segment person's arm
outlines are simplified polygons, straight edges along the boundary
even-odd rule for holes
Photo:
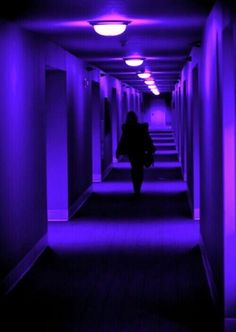
[[[149,133],[148,132],[149,142],[149,146],[150,152],[154,153],[156,150],[156,148]]]
[[[123,129],[121,137],[118,144],[116,152],[116,157],[117,159],[121,156],[119,155],[125,155],[126,153],[126,140],[125,135],[126,137],[125,133],[124,126],[123,124],[122,131]]]
[[[155,146],[154,145],[151,137],[148,131],[146,131],[145,134],[145,150],[150,153],[154,153],[156,150]]]
[[[120,156],[121,154],[122,156],[123,146],[123,134],[118,144],[116,151],[116,158],[118,159]]]

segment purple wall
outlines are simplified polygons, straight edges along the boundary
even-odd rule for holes
[[[76,206],[79,196],[91,185],[92,177],[92,127],[91,118],[92,111],[89,99],[90,88],[88,74],[85,69],[85,63],[68,54],[66,59],[67,73],[67,92],[68,114],[68,158],[69,196],[69,206],[71,207]]]
[[[49,220],[68,220],[68,175],[67,134],[67,105],[66,82],[66,75],[65,71],[53,70],[46,70],[46,106],[47,128],[47,195],[48,217]]]
[[[195,219],[200,219],[200,111],[201,105],[200,101],[199,84],[199,63],[194,65],[192,69],[192,88],[191,107],[189,112],[188,131],[188,136],[187,138],[189,143],[187,148],[191,151],[192,149],[192,154],[188,154],[188,163],[189,167],[187,170],[187,176],[190,192],[193,209],[193,215]]]
[[[223,160],[224,194],[224,276],[225,290],[224,288],[225,306],[225,311],[228,317],[236,317],[236,210],[236,128],[236,73],[235,59],[236,55],[236,28],[227,22],[222,33],[222,49],[221,56],[222,66],[219,80],[224,82],[224,86],[222,88],[222,97],[223,115],[222,119],[223,127]],[[228,50],[233,48],[234,52],[229,52]]]
[[[173,95],[174,100],[173,125],[175,132],[176,141],[182,164],[184,178],[187,182],[189,191],[189,201],[194,219],[200,219],[200,154],[199,150],[200,138],[200,112],[201,106],[199,88],[200,90],[199,75],[199,68],[201,61],[201,49],[194,47],[191,52],[191,61],[187,62],[183,69],[180,82],[177,84],[176,89]]]
[[[201,231],[203,239],[214,276],[215,281],[217,285],[219,295],[222,299],[223,293],[223,236],[224,232],[223,221],[223,185],[222,143],[222,126],[221,93],[219,85],[219,42],[215,22],[214,23],[215,12],[213,12],[209,18],[205,32],[203,51],[203,64],[201,72],[202,82],[201,86],[202,90],[203,103],[200,116],[201,120],[201,144],[200,148],[201,154],[201,166],[200,170],[201,176]]]
[[[126,115],[129,110],[135,110],[139,116],[140,111],[140,107],[141,99],[140,94],[134,89],[130,87],[126,87],[121,84],[118,80],[108,76],[103,76],[100,78],[101,102],[101,146],[102,154],[101,152],[102,162],[102,171],[103,177],[109,169],[112,162],[116,160],[115,154],[118,141],[121,135],[121,129],[122,125],[126,120]],[[105,105],[104,103],[106,99],[108,107],[109,115],[108,121],[110,122],[110,131],[106,132],[106,128]],[[135,103],[135,97],[138,96],[137,103]]]
[[[102,169],[102,173],[105,174],[107,169],[110,165],[112,162],[112,115],[111,96],[109,92],[109,96],[103,98],[102,103],[102,132],[103,140]]]
[[[0,99],[1,119],[0,140],[1,144],[0,181],[1,185],[0,230],[0,254],[1,276],[9,272],[32,248],[47,232],[46,185],[46,156],[44,90],[45,73],[41,56],[40,42],[31,34],[22,32],[13,26],[2,24],[0,28],[0,72]]]
[[[86,69],[86,63],[75,57],[54,44],[45,42],[44,48],[45,58],[45,65],[49,68],[56,70],[61,70],[66,72],[67,109],[68,135],[67,139],[68,143],[67,147],[68,149],[68,188],[69,210],[69,214],[73,213],[76,209],[80,196],[88,189],[91,184],[92,180],[92,122],[91,124],[92,112],[90,98],[90,74]]]
[[[100,86],[99,82],[93,81],[91,83],[91,98],[93,102],[91,106],[92,114],[92,160],[93,178],[93,182],[100,182],[102,178],[101,161],[101,109],[100,90]]]
[[[120,137],[123,114],[128,110],[122,106],[122,97],[124,89],[119,81],[106,75],[103,79],[99,70],[95,68],[92,72],[87,70],[87,64],[54,44],[42,39],[37,35],[22,30],[14,25],[2,24],[0,30],[0,68],[1,72],[0,81],[0,107],[1,111],[0,132],[0,155],[1,159],[0,168],[1,197],[0,220],[0,253],[1,277],[7,274],[43,239],[47,232],[47,185],[48,187],[48,209],[67,209],[70,215],[76,211],[82,194],[92,185],[92,134],[91,80],[97,81],[101,87],[100,96],[101,105],[106,97],[110,106],[111,120],[117,117],[116,134],[110,131],[106,136],[103,132],[100,138],[104,145],[103,170],[107,170],[112,161],[112,154],[115,150],[115,144],[112,150],[112,137]],[[51,79],[48,70],[58,74],[57,86],[50,83]],[[116,101],[111,108],[112,88],[116,88]],[[136,91],[132,89],[129,98],[134,105],[134,95]],[[57,88],[62,89],[55,100]],[[55,177],[56,173],[61,174],[60,181]],[[48,146],[48,159],[46,156],[47,148]],[[45,134],[48,127],[48,135]],[[101,158],[97,162],[101,163]],[[100,112],[104,111],[103,107]]]
[[[223,189],[222,166],[222,146],[221,105],[219,85],[219,61],[217,41],[215,26],[212,21],[212,13],[207,22],[202,49],[194,48],[191,53],[192,61],[186,63],[182,72],[180,82],[176,85],[175,94],[175,112],[174,119],[177,142],[182,164],[184,176],[188,184],[189,192],[189,200],[192,207],[193,215],[196,218],[196,209],[199,209],[201,204],[200,219],[201,233],[207,255],[219,293],[222,299],[223,293]],[[199,69],[200,81],[196,83],[196,78],[193,74],[197,67]],[[195,201],[196,191],[200,187],[200,204]],[[199,183],[193,183],[196,179],[196,172],[201,175]],[[198,148],[200,141],[200,152]],[[199,120],[199,126],[196,125]],[[195,90],[199,88],[199,92]],[[200,172],[198,169],[200,165]]]
[[[235,211],[236,185],[236,106],[236,67],[235,63],[236,53],[236,34],[235,17],[231,10],[224,4],[217,3],[208,18],[204,31],[203,40],[201,48],[193,48],[191,55],[193,60],[184,66],[180,81],[177,85],[173,94],[174,101],[173,105],[174,113],[173,120],[177,144],[186,173],[186,177],[190,194],[190,202],[195,216],[195,208],[200,209],[200,225],[202,240],[202,250],[211,292],[215,299],[224,313],[226,326],[236,318],[236,215]],[[186,106],[184,98],[184,82],[186,82]],[[186,160],[183,151],[187,152]],[[200,188],[200,195],[196,196]]]
[[[111,97],[111,104],[112,126],[112,161],[116,161],[116,151],[118,143],[119,135],[118,137],[119,129],[119,125],[118,106],[117,88],[112,88]]]
[[[143,121],[149,123],[151,129],[155,130],[156,129],[165,128],[171,126],[172,126],[171,97],[169,94],[163,94],[159,96],[153,96],[152,94],[148,94],[146,93],[143,100],[144,102],[144,108]]]

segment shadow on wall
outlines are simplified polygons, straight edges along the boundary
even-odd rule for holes
[[[170,93],[166,93],[162,94],[159,96],[155,96],[145,93],[143,96],[143,111],[144,113],[143,118],[144,122],[148,122],[151,130],[160,129],[170,127],[172,126],[171,99],[172,98]]]

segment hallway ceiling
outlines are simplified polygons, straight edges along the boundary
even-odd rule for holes
[[[201,40],[203,28],[207,17],[215,1],[211,0],[110,0],[24,0],[20,2],[21,8],[16,8],[13,2],[8,1],[8,7],[1,8],[2,18],[14,20],[28,29],[41,33],[67,50],[107,73],[119,79],[123,82],[144,92],[149,91],[142,80],[137,77],[137,71],[145,68],[151,70],[160,92],[171,92],[178,79],[192,47],[198,45]],[[109,17],[126,19],[131,21],[127,28],[126,32],[119,36],[113,37],[104,37],[96,34],[88,21],[102,19]],[[124,62],[123,57],[129,56],[134,54],[138,54],[146,58],[143,66],[134,68],[128,67]]]

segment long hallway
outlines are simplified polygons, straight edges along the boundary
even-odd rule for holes
[[[48,237],[49,246],[32,269],[9,295],[4,307],[4,315],[7,321],[4,332],[13,331],[12,324],[16,324],[18,330],[26,331],[57,332],[155,332],[202,332],[218,331],[219,327],[216,313],[210,295],[199,247],[199,225],[197,221],[192,220],[187,200],[187,187],[181,176],[181,166],[176,157],[175,143],[172,133],[163,131],[151,134],[157,147],[155,166],[145,170],[145,179],[141,197],[133,197],[130,175],[129,163],[125,161],[114,164],[112,170],[103,182],[95,184],[92,195],[69,223],[53,222],[49,224]]]
[[[48,332],[142,332],[147,331],[176,332],[236,332],[236,60],[236,8],[232,0],[25,0],[16,2],[9,0],[0,4],[0,265],[0,296],[1,310],[6,322],[3,332],[21,330]],[[156,148],[154,166],[146,169],[142,192],[139,196],[144,154],[154,149],[146,131],[150,132]],[[133,167],[131,171],[127,156],[131,158]]]

